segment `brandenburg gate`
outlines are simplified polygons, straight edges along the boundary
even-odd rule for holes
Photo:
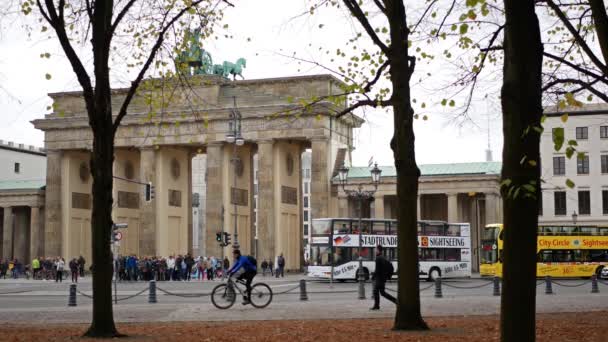
[[[340,80],[327,75],[234,81],[214,75],[188,77],[188,87],[150,82],[151,86],[141,87],[116,135],[114,169],[114,222],[128,222],[121,243],[121,253],[145,256],[163,256],[192,252],[193,240],[192,217],[192,158],[197,154],[206,154],[206,234],[200,234],[198,246],[205,246],[207,255],[219,256],[222,252],[214,234],[222,229],[233,234],[234,220],[237,220],[239,242],[244,254],[254,254],[256,236],[259,257],[273,257],[283,252],[289,269],[299,268],[302,260],[302,195],[301,154],[306,149],[312,149],[312,217],[327,217],[330,212],[331,180],[335,169],[349,156],[354,128],[360,127],[362,119],[350,114],[336,119],[335,113],[344,107],[339,101],[322,100],[326,97],[342,93]],[[89,168],[92,138],[81,92],[51,93],[53,112],[33,122],[36,128],[44,131],[47,154],[47,174],[44,219],[44,255],[59,255],[69,258],[80,255],[90,260],[91,242],[90,226],[92,177]],[[237,147],[226,142],[226,134],[232,130],[230,114],[236,109],[242,114],[241,129],[245,144]],[[142,183],[149,182],[155,187],[155,198],[149,201],[144,200]],[[118,110],[127,90],[116,89],[113,96],[113,108]],[[315,104],[303,109],[300,100],[316,99]],[[258,183],[257,208],[254,208],[254,179]],[[257,210],[257,236],[254,227],[254,209]],[[254,173],[254,155],[259,163]]]

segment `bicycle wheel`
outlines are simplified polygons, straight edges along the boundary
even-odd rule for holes
[[[235,303],[236,299],[236,293],[234,288],[226,285],[228,284],[218,284],[213,290],[211,296],[211,300],[214,306],[219,309],[227,309],[231,307]]]
[[[271,289],[267,284],[263,283],[258,283],[252,286],[251,295],[250,301],[252,305],[257,308],[263,308],[267,306],[271,303],[273,297],[273,293]]]

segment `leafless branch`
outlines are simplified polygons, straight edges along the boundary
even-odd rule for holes
[[[389,48],[382,41],[376,33],[369,21],[367,17],[361,8],[356,0],[343,0],[344,3],[353,15],[360,23],[368,34],[372,40],[381,50],[385,55],[389,55]]]

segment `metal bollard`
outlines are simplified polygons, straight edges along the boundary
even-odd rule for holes
[[[73,307],[77,306],[77,298],[76,300],[77,289],[76,284],[70,284],[69,291],[69,296],[68,305],[69,307]]]
[[[592,275],[591,280],[592,288],[591,293],[599,293],[598,283],[597,279],[597,275],[593,274],[595,275]]]
[[[365,294],[365,281],[364,274],[363,270],[360,270],[358,277],[359,284],[358,299],[362,300],[366,299]]]
[[[300,281],[300,300],[303,301],[307,301],[308,299],[306,285],[306,280],[302,279]]]
[[[437,277],[436,279],[435,277],[435,293],[434,297],[437,298],[442,298],[442,292],[441,277]]]
[[[156,284],[155,280],[151,280],[149,283],[149,296],[148,303],[157,303],[156,290]]]
[[[497,276],[496,275],[493,279],[493,296],[499,296],[501,295],[500,286],[500,278]]]
[[[552,289],[552,285],[551,276],[547,276],[546,275],[545,280],[546,285],[545,294],[554,294]]]

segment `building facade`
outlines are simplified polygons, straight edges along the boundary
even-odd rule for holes
[[[543,224],[569,224],[573,223],[590,224],[605,224],[608,213],[608,106],[604,104],[597,104],[559,110],[546,109],[546,119],[543,125],[544,129],[541,140],[542,198],[542,209],[539,215],[539,221]],[[564,146],[559,150],[555,150],[553,135],[558,134],[558,130],[563,130]],[[576,149],[569,159],[566,151],[570,143]],[[573,183],[573,187],[568,186],[569,180]]]
[[[0,141],[0,205],[3,209],[0,230],[0,256],[4,259],[17,259],[23,263],[27,263],[35,257],[43,255],[44,203],[44,192],[46,165],[46,155],[44,149],[12,142]]]

